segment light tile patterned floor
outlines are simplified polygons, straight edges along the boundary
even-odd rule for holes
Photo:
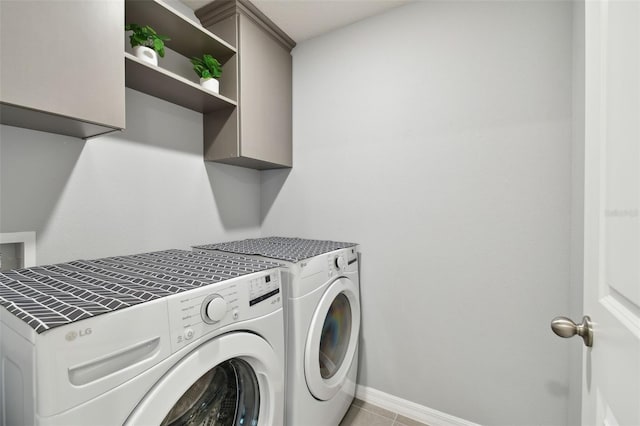
[[[340,424],[340,426],[429,426],[419,422],[414,420],[355,398],[352,405]]]

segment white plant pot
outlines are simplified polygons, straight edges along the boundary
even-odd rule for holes
[[[133,46],[133,52],[136,57],[141,60],[152,65],[157,66],[158,64],[158,58],[157,53],[155,50],[145,46]]]
[[[219,82],[217,79],[213,78],[200,78],[200,85],[205,89],[211,91],[215,93],[219,93]]]

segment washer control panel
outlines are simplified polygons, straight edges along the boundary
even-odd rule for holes
[[[207,334],[230,325],[234,323],[262,316],[282,308],[281,280],[280,269],[275,269],[236,278],[217,284],[212,284],[171,296],[167,300],[171,338],[171,347],[174,352]]]
[[[201,311],[200,309],[201,316],[204,322],[209,324],[213,324],[224,319],[227,314],[229,304],[225,298],[225,297],[219,294],[211,294],[205,298],[201,305]]]
[[[271,297],[280,293],[280,284],[279,279],[275,279],[270,274],[265,276],[261,276],[251,280],[249,284],[249,305],[253,306]]]

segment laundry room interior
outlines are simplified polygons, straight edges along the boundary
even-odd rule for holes
[[[125,90],[125,129],[86,139],[5,124],[0,125],[0,233],[34,233],[35,266],[173,249],[192,250],[193,246],[276,236],[353,243],[359,247],[360,324],[355,405],[349,412],[355,425],[403,425],[423,424],[438,425],[582,425],[583,347],[579,339],[561,340],[550,331],[550,320],[560,315],[579,320],[583,315],[585,128],[585,4],[581,1],[272,1],[258,0],[253,3],[296,42],[291,52],[291,166],[262,170],[203,159],[203,114],[128,86]],[[199,25],[195,10],[208,2],[163,1]],[[332,14],[333,26],[306,36],[305,27]],[[349,21],[350,12],[360,7],[367,12]],[[277,111],[260,110],[267,123]],[[12,40],[2,35],[2,51]],[[379,408],[398,414],[386,418]],[[11,257],[5,244],[3,264]]]

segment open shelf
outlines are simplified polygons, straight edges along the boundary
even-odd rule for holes
[[[236,49],[226,42],[203,27],[198,25],[181,13],[160,0],[126,0],[125,5],[125,23],[136,23],[140,25],[149,25],[160,34],[168,36],[172,39],[166,42],[167,47],[189,58],[196,56],[201,56],[205,53],[209,53],[223,64],[236,53]]]
[[[181,76],[162,68],[145,63],[129,53],[124,52],[125,64],[125,82],[127,87],[137,90],[195,111],[205,113],[226,108],[232,108],[238,105],[235,101],[224,96],[205,90],[198,84],[192,82]]]

